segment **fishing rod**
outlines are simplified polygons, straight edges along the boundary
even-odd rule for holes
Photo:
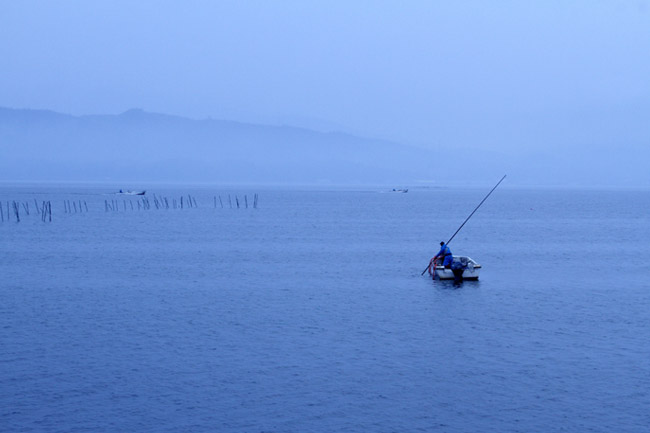
[[[466,223],[480,207],[492,193],[506,177],[506,175],[504,175],[494,187],[490,191],[483,199],[478,205],[465,220],[456,231],[444,245],[448,245],[451,241],[462,228]],[[428,265],[421,274],[422,276],[428,270],[430,265]]]

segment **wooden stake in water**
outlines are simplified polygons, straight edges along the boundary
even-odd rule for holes
[[[17,222],[20,222],[19,209],[19,208],[18,204],[14,201],[12,202],[13,208]]]

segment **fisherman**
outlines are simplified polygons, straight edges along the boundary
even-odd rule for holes
[[[450,268],[452,263],[453,258],[452,253],[448,246],[442,240],[440,243],[441,248],[434,258],[434,260],[438,259],[442,259],[442,265],[446,268]]]

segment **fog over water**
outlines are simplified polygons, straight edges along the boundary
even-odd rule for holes
[[[194,1],[183,3],[140,1],[3,2],[0,18],[0,57],[7,59],[0,71],[0,106],[15,109],[46,109],[70,116],[117,115],[134,108],[192,119],[230,120],[255,125],[299,127],[321,133],[334,131],[362,138],[424,149],[421,159],[431,161],[425,175],[399,175],[410,170],[412,161],[396,161],[390,177],[380,170],[357,178],[345,175],[359,161],[344,159],[342,176],[329,169],[329,176],[283,176],[303,162],[294,156],[292,169],[271,167],[267,176],[250,176],[242,171],[226,180],[237,182],[375,182],[379,179],[433,184],[482,182],[508,170],[513,185],[650,186],[646,163],[650,146],[650,7],[647,0],[613,1],[488,2],[309,2],[220,2]],[[2,180],[24,179],[29,170],[37,180],[59,179],[86,180],[87,172],[50,164],[47,172],[38,161],[17,157],[12,147],[16,124],[1,118],[0,155],[7,165],[23,164],[23,175],[3,167]],[[93,168],[87,170],[104,179],[193,180],[188,168],[160,176],[138,175],[128,168],[116,174]],[[212,149],[203,148],[200,158],[213,165],[220,155],[219,140]],[[145,134],[138,146],[149,155],[157,154],[157,142]],[[290,159],[294,149],[275,148],[272,153],[280,161]],[[36,153],[51,153],[51,144],[41,139]],[[82,157],[67,160],[73,165],[95,167]],[[56,140],[79,140],[74,131]],[[325,144],[341,145],[333,136]],[[209,181],[224,181],[224,177],[205,177]],[[372,160],[372,152],[365,150],[366,160]],[[317,151],[306,159],[319,160]],[[162,155],[176,161],[176,153]],[[175,144],[181,149],[189,138]]]

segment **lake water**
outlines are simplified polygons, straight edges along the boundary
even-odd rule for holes
[[[197,199],[197,208],[137,210],[138,197],[106,195],[108,189],[9,185],[0,187],[5,222],[0,223],[0,431],[7,432],[518,432],[646,432],[650,423],[650,191],[516,190],[501,186],[450,243],[453,253],[468,255],[483,265],[480,281],[457,285],[420,276],[441,240],[448,238],[490,189],[429,189],[400,194],[370,190],[234,190],[202,188],[154,188],[146,193],[176,199],[189,193]],[[30,215],[21,214],[21,222],[7,221],[6,200],[30,201]],[[43,223],[34,208],[35,201],[51,200],[53,222]],[[86,202],[89,212],[64,213],[64,199]],[[229,209],[227,194],[249,199],[249,208]],[[120,211],[105,212],[105,200],[119,200]],[[259,208],[251,209],[252,194],[259,193]],[[221,195],[225,207],[214,206],[214,197]]]

